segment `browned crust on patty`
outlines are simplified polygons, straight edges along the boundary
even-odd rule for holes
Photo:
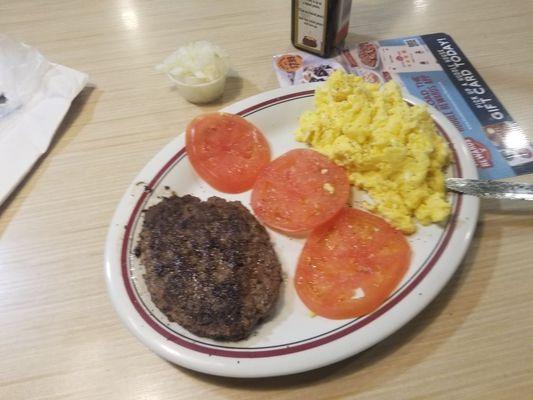
[[[146,211],[137,251],[146,270],[144,277],[153,302],[170,320],[179,324],[196,335],[221,340],[239,340],[248,337],[257,325],[272,313],[278,297],[281,283],[281,267],[265,229],[239,201],[230,202],[213,196],[204,202],[190,194],[182,197],[174,196],[166,198]]]

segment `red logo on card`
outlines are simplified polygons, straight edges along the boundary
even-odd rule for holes
[[[466,143],[468,148],[471,153],[478,168],[489,168],[493,167],[492,157],[490,151],[481,143],[471,138],[465,138]]]

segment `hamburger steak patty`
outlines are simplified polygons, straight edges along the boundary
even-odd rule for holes
[[[179,324],[196,335],[221,340],[238,340],[246,338],[260,322],[272,312],[278,298],[281,281],[281,267],[265,229],[241,203],[236,201],[230,202],[215,196],[203,201],[191,195],[180,197],[174,195],[149,208],[146,213],[138,247],[134,250],[147,270],[144,277],[153,302],[170,320]]]

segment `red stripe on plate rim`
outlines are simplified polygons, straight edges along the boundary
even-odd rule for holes
[[[448,225],[445,235],[439,246],[420,273],[400,292],[393,298],[373,313],[353,324],[330,335],[308,342],[296,345],[266,350],[246,351],[215,348],[188,341],[168,331],[150,316],[138,300],[131,284],[128,268],[129,242],[131,231],[139,215],[144,202],[165,172],[181,157],[186,153],[186,149],[182,148],[163,166],[148,184],[136,204],[125,227],[124,237],[122,242],[121,261],[122,277],[128,297],[138,313],[149,326],[165,338],[185,348],[207,354],[226,357],[245,358],[258,358],[279,356],[303,351],[324,345],[352,333],[370,323],[390,310],[415,289],[433,268],[446,248],[453,234],[456,223],[456,217],[461,207],[462,195],[457,195],[457,200],[452,218]],[[242,116],[258,111],[269,106],[285,102],[289,100],[306,97],[312,94],[315,90],[308,90],[277,97],[254,105],[236,113]],[[462,177],[462,171],[459,159],[449,137],[439,124],[435,121],[439,130],[451,145],[458,177]]]

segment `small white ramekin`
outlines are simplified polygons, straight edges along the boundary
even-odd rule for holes
[[[200,104],[208,103],[217,99],[221,96],[224,90],[226,79],[226,74],[211,82],[199,84],[187,84],[180,81],[170,74],[166,74],[176,86],[181,96],[191,103]]]

